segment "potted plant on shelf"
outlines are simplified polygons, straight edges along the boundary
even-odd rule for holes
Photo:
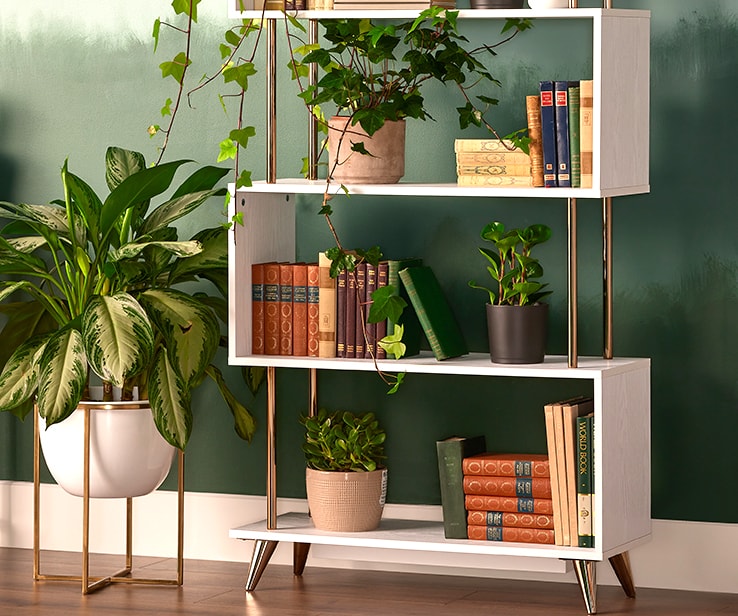
[[[250,441],[254,431],[253,417],[229,390],[219,370],[211,363],[221,341],[219,319],[224,319],[227,260],[226,228],[202,229],[187,241],[179,240],[175,223],[225,190],[214,187],[228,170],[215,167],[200,167],[158,205],[151,204],[168,190],[178,169],[190,161],[180,160],[148,167],[140,153],[112,147],[106,151],[106,179],[110,192],[104,200],[86,182],[69,171],[66,161],[62,169],[63,199],[46,205],[0,203],[0,217],[10,221],[0,233],[0,308],[7,318],[1,333],[6,361],[0,377],[0,410],[10,411],[22,418],[35,406],[45,427],[42,444],[51,471],[62,487],[75,494],[82,479],[59,480],[47,453],[46,444],[58,427],[63,441],[72,438],[66,432],[76,421],[75,409],[91,400],[91,377],[102,386],[104,403],[109,407],[116,387],[123,402],[134,407],[146,406],[145,420],[152,429],[135,427],[133,435],[124,437],[125,428],[113,429],[112,444],[93,447],[96,455],[113,448],[116,440],[122,443],[129,460],[115,459],[106,471],[129,475],[146,456],[132,449],[142,430],[154,433],[163,444],[162,460],[171,462],[173,447],[185,449],[192,427],[191,393],[207,376],[213,378],[234,415],[237,434]],[[200,279],[211,282],[218,295],[188,290],[180,285]],[[91,496],[134,496],[139,494],[111,494],[102,486],[96,494],[95,471],[91,471]],[[81,455],[81,437],[68,445]],[[75,453],[50,454],[63,462]],[[132,403],[135,389],[140,400]]]
[[[357,415],[347,411],[330,412],[321,408],[316,415],[302,418],[306,438],[303,448],[306,458],[306,484],[308,504],[315,527],[321,530],[348,532],[373,530],[377,527],[381,518],[386,492],[387,470],[383,467],[385,434],[373,412]]]
[[[551,237],[551,228],[542,224],[535,224],[524,228],[506,229],[502,222],[491,222],[482,229],[481,238],[493,243],[493,248],[482,247],[478,249],[488,262],[487,270],[495,283],[493,287],[486,287],[473,281],[468,282],[470,287],[483,290],[489,294],[489,301],[486,305],[490,355],[492,362],[509,364],[540,363],[544,360],[548,318],[548,305],[540,301],[552,292],[545,290],[547,284],[539,281],[543,274],[543,269],[538,260],[530,255],[533,247],[546,241]]]

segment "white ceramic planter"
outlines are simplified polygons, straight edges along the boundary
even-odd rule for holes
[[[41,447],[48,468],[58,485],[71,495],[84,496],[83,472],[84,454],[84,406],[90,409],[90,498],[125,498],[145,495],[159,487],[169,472],[175,448],[166,442],[157,430],[147,401],[129,402],[85,402],[68,418],[47,428],[43,419],[39,417]]]

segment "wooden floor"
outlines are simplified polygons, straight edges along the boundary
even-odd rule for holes
[[[310,616],[451,616],[472,614],[502,616],[556,616],[585,614],[583,599],[576,584],[507,581],[432,575],[310,568],[310,561],[302,577],[294,577],[289,566],[269,565],[255,593],[244,592],[246,569],[245,564],[188,560],[185,564],[185,584],[181,587],[115,584],[83,597],[78,582],[43,581],[34,583],[32,579],[32,551],[0,548],[0,616],[42,615],[47,616],[127,616],[138,614],[150,616],[184,615]],[[627,599],[618,587],[600,586],[597,593],[598,613],[603,615],[700,616],[707,615],[738,616],[738,594],[713,594],[640,589],[635,600]],[[43,552],[41,573],[49,574],[80,573],[80,556],[71,553]],[[142,577],[167,577],[175,563],[168,559],[139,558],[134,560],[134,575]],[[91,575],[108,574],[121,565],[121,558],[95,555],[91,560]]]

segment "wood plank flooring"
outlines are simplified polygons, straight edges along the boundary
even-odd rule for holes
[[[294,577],[289,566],[269,565],[255,593],[245,593],[246,564],[186,560],[183,587],[116,584],[83,597],[78,582],[43,581],[34,583],[32,577],[32,552],[28,550],[0,548],[0,616],[128,616],[132,615],[163,616],[171,615],[224,616],[450,616],[475,614],[495,616],[574,616],[587,614],[577,584],[482,579],[448,576],[311,568],[309,561],[303,577]],[[600,586],[597,593],[598,615],[697,616],[738,616],[738,594],[716,594],[640,589],[635,600],[626,598],[620,587]],[[81,560],[77,553],[42,552],[42,574],[79,573]],[[134,575],[146,577],[170,577],[174,570],[173,559],[134,558]],[[122,565],[122,556],[92,555],[90,575],[110,574]]]

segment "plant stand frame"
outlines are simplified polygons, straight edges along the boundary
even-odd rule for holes
[[[34,408],[34,446],[33,463],[34,485],[34,526],[33,549],[33,581],[80,581],[82,586],[82,594],[85,595],[115,583],[182,586],[184,566],[183,550],[184,538],[184,453],[178,449],[178,538],[176,579],[164,578],[143,578],[130,576],[133,566],[132,541],[133,497],[126,498],[126,551],[124,568],[108,576],[91,577],[89,573],[89,543],[90,499],[89,493],[90,473],[90,408],[84,408],[84,485],[82,523],[82,575],[66,574],[45,574],[41,573],[40,554],[40,512],[41,508],[40,489],[40,459],[41,455],[38,413]]]

